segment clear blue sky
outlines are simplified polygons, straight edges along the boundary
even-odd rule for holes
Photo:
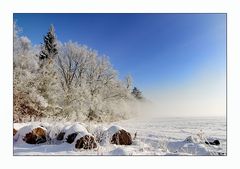
[[[17,22],[17,25],[23,29],[22,35],[26,36],[31,40],[33,44],[40,44],[49,27],[50,24],[54,24],[56,30],[57,38],[62,42],[66,42],[70,40],[75,41],[97,50],[101,54],[108,55],[114,68],[118,70],[120,78],[122,78],[129,73],[133,76],[134,84],[142,90],[145,94],[151,89],[156,89],[174,87],[191,83],[201,72],[208,71],[215,77],[225,76],[226,66],[226,14],[14,14],[14,18]],[[211,65],[211,70],[207,65]]]

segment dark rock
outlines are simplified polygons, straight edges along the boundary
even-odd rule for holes
[[[132,144],[132,140],[131,135],[130,133],[122,129],[123,130],[120,130],[112,136],[111,142],[112,144],[123,145],[130,145]]]
[[[14,135],[18,132],[17,131],[14,127],[13,130],[13,136],[16,136]]]
[[[209,145],[209,144],[212,145],[220,145],[220,141],[219,140],[215,140],[212,142],[205,141],[205,143]]]
[[[214,140],[213,143],[213,145],[220,145],[220,141],[218,140]]]
[[[78,134],[78,132],[74,132],[76,133],[73,133],[67,136],[66,141],[71,144],[72,143],[73,143],[75,139]]]
[[[222,152],[218,152],[218,155],[222,156],[226,155],[226,154]]]
[[[57,137],[57,141],[58,139],[59,141],[64,139],[65,132],[60,132]]]
[[[46,142],[46,134],[45,130],[39,127],[34,129],[33,128],[32,132],[26,134],[24,138],[23,139],[26,143],[31,144],[38,144]]]
[[[78,149],[83,149],[81,148],[86,149],[92,149],[97,147],[97,144],[94,137],[89,135],[86,135],[82,137],[76,141],[75,148]]]

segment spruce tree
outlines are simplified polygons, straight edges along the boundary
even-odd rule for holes
[[[142,92],[138,89],[135,87],[134,86],[132,93],[132,94],[135,98],[141,100],[139,99],[143,99]]]
[[[54,116],[55,112],[55,107],[57,107],[59,98],[57,94],[60,93],[58,79],[57,73],[57,69],[55,65],[55,59],[58,53],[57,46],[57,41],[53,25],[51,25],[48,32],[44,37],[44,42],[42,45],[42,51],[41,49],[39,56],[38,54],[40,68],[37,75],[36,74],[37,91],[47,102],[47,106],[44,111],[46,116]]]
[[[51,25],[48,32],[44,37],[44,44],[42,45],[42,49],[39,55],[39,59],[42,60],[48,59],[52,60],[58,53],[57,48],[56,37],[54,27],[55,26]]]

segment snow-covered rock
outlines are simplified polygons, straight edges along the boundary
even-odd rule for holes
[[[75,124],[70,125],[72,124],[67,124],[64,126],[59,127],[61,128],[61,129],[60,133],[59,131],[56,137],[57,140],[63,140],[69,142],[67,143],[72,143],[74,140],[78,132],[83,131],[87,131],[86,128],[82,125],[78,123],[73,123]]]
[[[18,132],[17,131],[14,127],[13,130],[13,136],[16,136],[14,135]]]
[[[71,133],[82,132],[87,132],[87,129],[82,125],[78,123],[76,123],[68,127],[66,127],[64,128],[65,132],[65,137],[64,138],[66,139],[68,135],[73,134]]]
[[[132,143],[132,138],[130,133],[122,129],[123,130],[120,130],[112,136],[111,142],[112,144],[123,145],[131,145]]]
[[[106,130],[103,134],[103,138],[101,142],[102,145],[103,143],[103,145],[108,143],[120,145],[131,145],[132,143],[132,139],[131,134],[121,127],[116,125],[114,125],[112,126]]]
[[[97,144],[95,138],[89,133],[80,132],[77,136],[75,140],[75,148],[78,149],[92,149],[97,148]]]
[[[58,124],[52,125],[51,128],[48,129],[48,135],[51,140],[52,140],[56,139],[59,134],[62,130],[62,128],[65,126],[63,124],[59,123]]]
[[[99,144],[102,146],[106,146],[111,143],[111,139],[114,134],[118,132],[118,131],[123,129],[122,127],[115,125],[112,126],[107,129],[106,128],[102,128],[102,132],[101,129],[100,127],[99,129],[102,133],[101,136],[101,138],[99,140]]]
[[[107,133],[110,138],[116,133],[120,130],[123,130],[123,128],[117,125],[112,125],[114,126],[109,127],[106,132],[107,132]]]
[[[188,137],[184,140],[184,142],[189,143],[200,143],[201,141],[198,137],[190,136]]]
[[[211,141],[210,140],[206,140],[205,143],[208,145],[213,145],[217,146],[220,145],[220,141],[219,140],[215,140]]]
[[[60,132],[63,133],[64,133],[64,140],[65,140],[69,143],[71,143],[69,144],[73,143],[76,137],[79,133],[88,133],[87,129],[82,125],[78,123],[77,123],[73,124],[74,125],[64,127],[64,129]]]
[[[58,132],[58,136],[55,138],[58,140],[63,140],[65,138],[65,134],[68,129],[71,128],[71,125],[68,124],[63,127],[62,128],[60,132],[59,134]]]
[[[36,144],[46,142],[46,129],[38,125],[34,124],[30,125],[28,125],[21,128],[18,131],[14,137],[14,141],[21,143],[25,142],[31,144]]]
[[[56,138],[58,141],[62,141],[64,138],[65,133],[64,132],[60,132],[57,136]]]
[[[35,128],[40,127],[37,125],[31,124],[33,125],[26,125],[22,127],[20,127],[19,126],[18,131],[14,137],[15,142],[16,141],[19,141],[23,139],[21,138],[24,138],[26,134],[30,132]],[[14,125],[14,129],[15,127],[17,125]]]

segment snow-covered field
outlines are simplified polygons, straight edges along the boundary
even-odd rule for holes
[[[209,118],[163,118],[141,119],[134,119],[107,124],[84,124],[90,134],[102,130],[106,129],[113,125],[117,125],[122,127],[131,134],[133,138],[136,132],[136,138],[133,140],[133,145],[114,145],[109,143],[98,145],[96,149],[91,150],[75,149],[73,144],[69,144],[65,142],[61,143],[46,143],[34,145],[25,143],[21,141],[14,141],[14,155],[226,155],[226,119],[221,117],[215,117]],[[58,132],[65,126],[70,124],[67,123],[41,123],[53,132],[49,134],[54,136],[54,132]],[[205,144],[206,138],[209,142],[216,139],[220,141],[220,145],[209,145]],[[14,128],[18,129],[28,124],[21,123],[23,124],[14,124]],[[34,124],[39,124],[40,122],[36,123]]]

